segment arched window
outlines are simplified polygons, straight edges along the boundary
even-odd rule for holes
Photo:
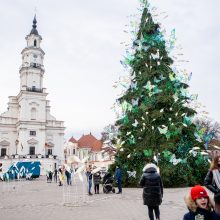
[[[31,111],[31,120],[36,120],[36,115],[37,111],[36,108],[32,108]]]
[[[37,42],[35,38],[34,43],[34,47],[38,46],[37,45]]]

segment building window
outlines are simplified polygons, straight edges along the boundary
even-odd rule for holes
[[[37,45],[37,41],[35,39],[34,41],[34,47],[38,46]]]
[[[76,152],[75,151],[75,147],[73,150],[73,151],[74,156]]]
[[[86,151],[83,151],[83,158],[85,158],[87,156]]]
[[[6,156],[7,150],[6,148],[1,148],[1,154],[2,158],[4,156]]]
[[[30,156],[31,155],[35,155],[35,147],[34,146],[30,146],[29,151]]]
[[[52,155],[52,149],[48,149],[48,155]]]
[[[31,120],[36,120],[36,108],[32,108],[31,111]],[[33,90],[33,87],[32,88]]]
[[[30,131],[30,136],[36,136],[36,131]]]

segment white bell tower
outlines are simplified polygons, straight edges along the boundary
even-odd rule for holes
[[[18,95],[14,96],[9,96],[8,110],[0,115],[0,162],[6,167],[11,163],[13,159],[22,159],[35,160],[39,157],[45,165],[54,166],[64,159],[63,149],[64,133],[65,128],[63,121],[58,121],[55,117],[50,114],[50,103],[47,99],[48,94],[43,86],[43,78],[45,70],[44,71],[43,61],[45,53],[41,48],[42,37],[38,34],[36,16],[34,18],[31,32],[26,37],[26,47],[21,51],[22,59],[22,64],[19,70],[20,80],[20,90]],[[3,156],[7,156],[8,160],[7,165],[1,158]]]
[[[43,80],[44,70],[43,61],[45,53],[44,52],[41,48],[40,46],[42,38],[38,33],[37,28],[36,22],[36,17],[35,15],[33,22],[32,29],[29,35],[26,36],[27,45],[26,46],[21,52],[22,56],[22,64],[19,71],[20,75],[20,90],[42,92],[43,86]]]

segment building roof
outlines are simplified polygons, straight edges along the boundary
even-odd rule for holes
[[[76,139],[74,137],[73,139],[73,135],[69,140],[69,142],[76,143],[78,143]]]
[[[37,24],[36,16],[35,14],[34,18],[31,32],[30,31],[30,36],[31,34],[38,35],[39,35],[37,29],[36,30],[37,27],[36,22]]]
[[[101,151],[102,149],[103,144],[101,140],[97,140],[93,142],[93,145],[92,150],[95,151]]]
[[[79,146],[80,148],[83,147],[91,147],[92,149],[92,143],[97,140],[91,133],[88,135],[82,135],[82,136],[78,141]]]
[[[78,141],[78,147],[81,148],[91,148],[92,151],[101,151],[102,145],[103,145],[102,141],[97,139],[96,139],[91,133],[87,135],[83,135]]]

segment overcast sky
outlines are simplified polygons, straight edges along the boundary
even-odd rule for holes
[[[66,137],[72,135],[77,138],[90,131],[98,137],[105,126],[115,121],[115,113],[111,108],[116,100],[118,92],[113,87],[114,83],[124,71],[120,61],[125,53],[125,47],[120,42],[130,42],[132,34],[123,32],[132,19],[128,16],[138,13],[139,0],[7,0],[0,0],[0,26],[1,30],[0,39],[0,72],[1,76],[0,85],[0,113],[4,112],[7,108],[8,96],[18,95],[19,89],[19,68],[21,64],[21,57],[20,53],[26,44],[25,37],[31,30],[33,18],[37,7],[37,29],[43,39],[41,47],[46,52],[44,63],[45,69],[44,86],[49,94],[46,98],[51,101],[51,113],[58,120],[65,121]],[[176,28],[177,43],[181,44],[185,58],[191,62],[180,64],[193,74],[190,84],[191,92],[199,94],[199,99],[205,106],[211,117],[220,122],[220,103],[218,97],[220,93],[219,55],[220,47],[220,16],[219,12],[220,0],[196,0],[192,1],[186,0],[150,0],[151,5],[157,7],[157,12],[166,12],[167,18],[159,21],[165,26],[167,33]]]

